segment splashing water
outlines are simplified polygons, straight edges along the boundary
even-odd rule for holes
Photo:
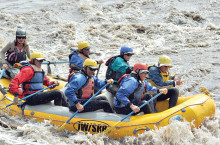
[[[181,145],[196,144],[218,145],[220,141],[220,80],[220,25],[219,10],[220,2],[216,0],[207,1],[205,0],[198,1],[182,0],[177,1],[159,0],[120,0],[116,1],[100,0],[66,1],[50,0],[44,1],[12,0],[14,1],[0,0],[0,20],[1,24],[0,28],[1,32],[0,37],[0,49],[8,42],[13,40],[15,36],[15,32],[17,28],[24,28],[27,32],[27,39],[30,46],[31,52],[38,51],[43,52],[47,59],[51,61],[58,60],[68,60],[69,50],[70,47],[76,47],[78,41],[89,41],[92,46],[92,51],[91,58],[97,59],[102,58],[106,61],[109,57],[119,54],[119,50],[121,46],[126,45],[134,48],[135,55],[131,59],[130,64],[133,65],[137,62],[141,62],[149,64],[156,64],[159,56],[163,54],[171,56],[173,67],[171,70],[177,74],[177,77],[184,79],[184,84],[178,88],[183,96],[198,94],[200,87],[206,87],[213,96],[216,103],[216,113],[215,117],[205,122],[200,128],[191,130],[188,122],[174,122],[165,127],[143,133],[137,137],[126,137],[120,140],[116,140],[103,136],[87,134],[82,132],[76,133],[64,130],[60,132],[56,131],[57,127],[52,126],[48,121],[41,123],[26,119],[17,117],[11,117],[6,114],[1,114],[0,125],[0,144],[95,144],[157,144],[162,144],[167,145],[172,144]],[[55,73],[67,78],[68,72],[68,64],[58,64],[51,69]],[[102,64],[99,77],[104,80],[106,67]]]

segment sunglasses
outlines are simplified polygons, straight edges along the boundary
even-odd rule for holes
[[[124,55],[130,56],[134,55],[129,53],[127,54]]]
[[[17,39],[26,39],[26,37],[17,37]]]
[[[143,72],[141,73],[147,74],[147,72]]]
[[[43,62],[43,60],[36,60],[39,62]]]
[[[98,70],[90,67],[89,67],[87,67],[91,70],[89,71],[95,71]]]
[[[89,51],[90,49],[91,48],[88,47],[84,48],[84,50]]]
[[[147,71],[143,71],[141,69],[139,73],[142,74],[147,74],[149,72]]]

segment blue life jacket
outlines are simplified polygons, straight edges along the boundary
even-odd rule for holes
[[[45,74],[45,72],[44,71],[40,72],[38,71],[34,71],[34,75],[30,81],[25,82],[21,84],[22,88],[24,91],[24,92],[27,91],[31,91],[42,90],[44,88],[43,85]]]

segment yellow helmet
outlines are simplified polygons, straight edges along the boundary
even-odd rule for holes
[[[31,61],[33,59],[41,60],[45,60],[45,59],[42,53],[37,52],[33,52],[30,56]]]
[[[165,66],[173,67],[171,64],[171,60],[169,56],[163,55],[159,57],[158,67]]]
[[[83,64],[83,67],[87,66],[93,69],[97,69],[98,67],[98,66],[96,61],[91,59],[86,59]]]
[[[90,43],[89,43],[85,41],[82,41],[78,43],[78,49],[79,51],[87,47],[90,47]]]

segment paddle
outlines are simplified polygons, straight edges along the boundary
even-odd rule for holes
[[[41,64],[52,64],[65,63],[69,63],[69,61],[45,61]]]
[[[84,107],[96,96],[105,88],[110,84],[106,84],[97,92],[84,104],[83,103],[83,107]],[[59,129],[58,127],[58,132],[62,130],[67,124],[67,123],[71,122],[70,121],[79,111],[78,110],[64,123]]]
[[[5,68],[4,68],[1,73],[0,78],[1,79],[4,74],[6,70]]]
[[[96,78],[98,78],[98,75],[101,65],[100,63],[97,71]]]
[[[114,124],[113,126],[108,129],[104,131],[104,134],[108,134],[113,128],[121,122],[125,120],[125,119],[130,116],[135,112],[133,111],[130,113],[122,119]],[[140,106],[139,107],[140,109],[146,105],[151,101],[153,100],[162,94],[163,93],[160,93],[156,95],[146,102]]]
[[[54,84],[50,86],[48,86],[48,87],[38,91],[23,98],[18,101],[21,101],[28,98],[41,92],[45,90],[54,86]],[[9,104],[5,106],[0,109],[1,110],[14,104],[15,103],[10,103],[12,104]]]
[[[47,76],[49,76],[55,79],[58,79],[63,81],[67,81],[68,80],[64,78],[59,76],[60,75],[55,75],[47,74]]]
[[[69,63],[69,61],[45,61],[41,63],[43,64],[47,64],[47,74],[51,74],[52,71],[51,70],[50,64],[54,64],[55,67],[57,65],[55,64],[64,63]]]

